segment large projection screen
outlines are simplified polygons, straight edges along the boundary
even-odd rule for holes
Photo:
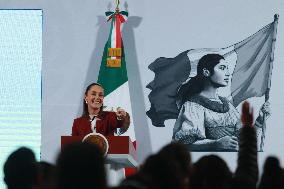
[[[42,55],[42,10],[20,10],[12,9],[10,10],[0,10],[0,83],[1,87],[0,92],[0,163],[0,188],[4,188],[2,168],[6,159],[11,152],[22,146],[26,146],[34,151],[37,159],[40,159],[41,125],[41,77]]]

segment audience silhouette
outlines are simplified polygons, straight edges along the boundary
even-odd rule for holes
[[[10,154],[4,165],[4,181],[6,184],[8,189],[30,189],[34,188],[37,184],[37,168],[35,156],[33,152],[29,149],[25,147],[22,147]]]
[[[42,162],[38,162],[37,167],[38,165],[38,181],[39,179],[38,185],[38,189],[55,189],[55,166],[47,162],[41,161]]]
[[[284,172],[282,168],[280,167],[280,163],[278,159],[278,158],[270,156],[270,157],[267,158],[264,165],[263,172],[258,189],[283,189],[284,187]]]
[[[235,172],[231,172],[225,161],[217,155],[207,155],[202,157],[192,165],[191,156],[186,146],[177,142],[173,142],[165,146],[155,154],[149,156],[134,175],[132,175],[123,180],[121,184],[111,189],[257,189],[280,189],[284,188],[284,171],[281,167],[278,158],[270,156],[266,159],[259,184],[257,187],[258,179],[257,144],[256,128],[253,125],[253,112],[248,102],[244,102],[242,109],[242,113],[241,118],[243,126],[240,130],[239,135],[239,139],[237,167]],[[45,162],[36,162],[35,155],[30,149],[23,147],[11,153],[4,165],[4,180],[8,189],[87,189],[95,188],[102,189],[107,189],[106,175],[105,170],[105,158],[99,148],[95,144],[85,143],[74,143],[64,147],[59,154],[55,165]]]
[[[104,158],[100,149],[96,145],[88,143],[74,143],[64,147],[58,157],[57,162],[57,174],[56,172],[57,189],[77,189],[81,188],[84,189],[88,189],[92,188],[103,189],[107,188],[106,183],[106,177],[104,165]]]
[[[215,155],[207,155],[209,156],[204,156],[197,161],[197,162],[193,164],[193,172],[191,178],[191,188],[194,189],[224,189],[229,188],[232,177],[232,173],[224,160],[219,157]]]

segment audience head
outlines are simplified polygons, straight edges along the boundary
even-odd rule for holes
[[[42,161],[37,163],[38,167],[38,177],[39,181],[38,185],[38,189],[54,189],[55,187],[55,166],[47,162]]]
[[[152,184],[153,182],[150,177],[140,172],[139,172],[135,174],[127,177],[126,179],[122,181],[120,185],[117,187],[111,188],[114,189],[155,189],[155,186]]]
[[[124,180],[118,188],[133,189],[182,189],[190,187],[188,183],[191,161],[190,153],[183,144],[174,142],[167,145],[160,150],[157,154],[149,156],[136,174],[129,177]]]
[[[29,149],[24,147],[22,147],[10,154],[4,165],[4,180],[7,185],[8,189],[30,189],[34,187],[37,183],[37,169],[35,156],[33,152]]]
[[[168,158],[172,160],[170,161],[174,161],[179,164],[179,166],[181,170],[184,174],[188,174],[191,164],[191,159],[190,152],[189,152],[184,144],[177,142],[172,142],[161,149],[158,153],[160,155],[166,158]]]
[[[88,143],[74,143],[64,147],[58,157],[57,162],[57,189],[66,189],[91,188],[106,189],[106,177],[104,165],[104,158],[102,153],[96,145]]]
[[[264,164],[264,173],[272,174],[275,173],[279,173],[281,170],[280,163],[278,159],[278,158],[271,156],[269,156],[266,160]]]
[[[227,165],[225,161],[219,157],[215,155],[207,155],[209,156],[204,156],[198,160],[194,165],[193,163],[193,171],[191,179],[191,185],[193,189],[224,189],[229,187],[229,184],[232,178],[232,174]]]
[[[175,162],[164,157],[159,154],[155,154],[157,155],[152,155],[147,158],[145,162],[141,167],[140,172],[140,174],[147,176],[149,181],[151,181],[147,187],[149,188],[162,189],[178,189],[183,188],[183,178],[181,173],[180,172],[179,165]]]
[[[183,182],[186,186],[188,186],[191,169],[191,159],[190,152],[189,152],[184,144],[176,142],[172,142],[161,149],[158,153],[160,155],[165,158],[170,162],[174,162],[176,165],[181,175]]]
[[[270,157],[267,158],[264,164],[263,173],[260,181],[259,188],[260,189],[277,189],[284,188],[284,179],[283,170],[280,166],[280,164],[278,158],[270,156]]]

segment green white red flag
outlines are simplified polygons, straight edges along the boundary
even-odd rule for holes
[[[131,120],[132,118],[132,110],[129,89],[127,71],[125,57],[121,32],[122,25],[126,20],[128,13],[125,11],[120,11],[116,10],[116,12],[106,12],[107,20],[111,22],[110,31],[108,38],[108,40],[105,45],[102,59],[98,78],[98,82],[104,87],[105,97],[104,102],[105,110],[111,111],[115,111],[119,108],[122,108],[129,113]],[[124,133],[118,129],[117,131],[117,135],[128,136],[130,137],[132,141],[136,141],[133,123],[132,119],[128,130]]]

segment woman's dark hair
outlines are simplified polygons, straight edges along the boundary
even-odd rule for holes
[[[199,61],[197,67],[197,75],[194,77],[187,83],[180,87],[180,88],[177,94],[177,100],[180,100],[182,105],[189,97],[190,97],[201,92],[204,88],[206,79],[207,81],[207,77],[205,77],[203,73],[203,69],[206,68],[210,73],[212,76],[214,73],[214,67],[221,61],[219,60],[225,59],[222,55],[218,54],[206,54],[208,55],[204,55]]]
[[[85,101],[85,99],[83,99],[83,111],[82,116],[89,116],[88,107]],[[88,85],[85,91],[84,96],[86,96],[89,90],[94,86],[99,86],[103,88],[103,86],[101,84],[97,83],[90,83],[92,84]],[[103,109],[103,104],[100,109],[100,113]]]

